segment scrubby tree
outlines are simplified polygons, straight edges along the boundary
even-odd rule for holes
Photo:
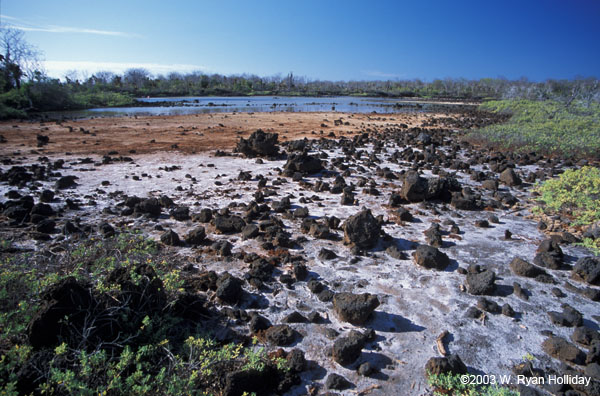
[[[20,88],[23,78],[33,79],[36,71],[42,70],[40,62],[41,54],[39,50],[24,39],[24,32],[10,27],[4,26],[0,28],[0,60],[2,91],[5,92],[13,88]]]

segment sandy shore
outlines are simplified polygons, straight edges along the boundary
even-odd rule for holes
[[[380,114],[360,114],[329,112],[325,113],[302,113],[275,112],[271,113],[228,113],[173,116],[150,116],[99,118],[61,122],[21,122],[9,121],[0,123],[0,134],[6,139],[6,143],[0,144],[0,155],[29,154],[32,147],[40,154],[106,154],[111,151],[115,151],[124,156],[132,150],[139,154],[175,150],[185,153],[195,153],[218,149],[232,149],[240,137],[246,137],[259,128],[265,131],[279,133],[281,141],[309,138],[327,137],[332,133],[338,136],[349,136],[375,129],[397,127],[402,124],[413,127],[431,123],[432,120],[447,117],[446,113],[411,113],[384,115]],[[49,144],[41,148],[36,148],[38,135],[49,136]]]

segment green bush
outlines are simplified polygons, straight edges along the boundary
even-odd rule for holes
[[[551,154],[574,158],[598,157],[600,153],[600,104],[595,102],[585,105],[580,102],[575,102],[568,106],[555,101],[506,100],[486,102],[480,106],[481,110],[513,115],[507,123],[492,125],[470,133],[467,138],[473,141],[482,141],[503,149],[521,152],[529,152],[533,151],[543,154]]]
[[[434,388],[434,395],[437,396],[519,396],[519,393],[506,388],[495,385],[479,386],[469,383],[465,384],[460,380],[463,375],[450,373],[436,374],[427,374],[428,385]]]
[[[38,254],[23,254],[7,256],[0,260],[0,394],[18,395],[19,370],[34,361],[40,377],[36,392],[49,394],[108,395],[143,395],[147,394],[178,395],[187,394],[204,395],[221,393],[226,373],[235,371],[272,372],[283,376],[288,368],[286,360],[269,356],[263,347],[236,342],[220,343],[209,334],[214,327],[176,315],[171,309],[185,292],[183,276],[179,270],[179,265],[153,241],[135,233],[123,232],[110,239],[84,239],[71,249],[60,255]],[[76,342],[64,335],[59,336],[58,344],[38,350],[31,348],[27,334],[28,325],[45,304],[41,297],[47,288],[68,277],[73,277],[92,291],[95,301],[108,301],[107,310],[89,311],[90,315],[114,314],[111,320],[118,320],[119,337],[107,341],[82,338]],[[136,272],[139,265],[150,266],[156,274],[166,298],[162,309],[141,315],[132,311],[128,297],[121,297],[120,281],[111,278],[111,274],[124,270],[129,274],[129,282],[146,287],[152,282]],[[93,330],[95,317],[91,316],[89,327]],[[43,363],[36,361],[40,356],[44,356]],[[65,316],[64,323],[70,323],[70,318]],[[84,327],[79,334],[84,334],[88,327]]]
[[[541,195],[537,200],[541,205],[538,209],[551,214],[560,214],[568,217],[572,219],[572,224],[584,226],[588,225],[600,220],[600,169],[595,167],[587,166],[580,169],[568,169],[557,178],[548,180],[534,189]],[[590,239],[585,239],[583,245],[593,250],[596,254],[600,253],[600,241],[594,241]]]

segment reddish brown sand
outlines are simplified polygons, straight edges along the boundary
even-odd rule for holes
[[[173,116],[148,116],[88,119],[75,121],[53,122],[24,122],[8,121],[0,123],[0,133],[8,142],[0,144],[0,155],[30,154],[32,149],[41,154],[56,154],[61,155],[67,152],[75,154],[106,154],[113,150],[124,156],[134,149],[136,153],[148,153],[173,150],[188,153],[219,149],[229,150],[233,148],[240,137],[246,137],[259,128],[265,131],[278,133],[280,141],[300,139],[305,137],[312,138],[326,137],[333,132],[336,137],[353,135],[375,129],[381,130],[387,127],[393,128],[405,123],[409,127],[419,126],[435,118],[448,117],[444,113],[376,114],[328,113],[228,113]],[[37,134],[49,136],[49,144],[41,148],[37,148]],[[336,126],[333,120],[342,120]],[[441,121],[436,127],[443,126]]]

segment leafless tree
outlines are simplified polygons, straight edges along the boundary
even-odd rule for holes
[[[20,87],[21,80],[25,77],[32,80],[36,73],[42,70],[41,60],[42,54],[36,47],[27,42],[24,38],[24,32],[20,30],[2,25],[0,28],[0,46],[1,56],[0,63],[2,64],[5,82],[13,86]]]

